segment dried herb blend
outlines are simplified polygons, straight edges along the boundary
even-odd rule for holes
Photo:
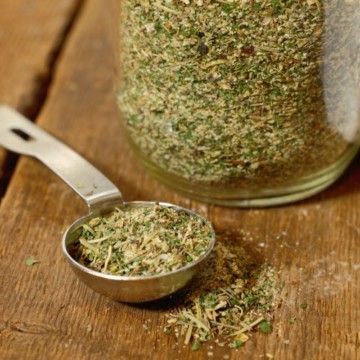
[[[271,322],[275,310],[281,302],[280,294],[282,286],[279,281],[278,271],[266,263],[259,267],[252,262],[244,249],[237,244],[223,243],[218,241],[215,245],[207,266],[193,284],[183,302],[178,308],[167,315],[167,325],[164,330],[168,334],[175,333],[179,341],[199,348],[200,344],[212,339],[221,345],[227,344],[231,347],[237,348],[247,341],[253,329],[266,333],[271,331]]]
[[[301,177],[315,172],[333,163],[344,153],[348,146],[335,127],[327,123],[321,76],[322,50],[324,43],[324,8],[331,7],[334,14],[344,0],[224,0],[123,0],[122,5],[121,34],[121,88],[118,95],[118,102],[127,124],[132,140],[143,155],[155,165],[179,177],[204,184],[229,184],[245,188],[281,186]],[[350,6],[342,18],[336,17],[337,27],[351,28],[349,18],[352,10]],[[328,64],[329,74],[336,73],[338,63]],[[336,126],[341,126],[342,119],[336,119]],[[331,61],[339,62],[340,58],[334,56]]]
[[[134,207],[117,208],[107,216],[93,218],[87,223],[82,226],[82,232],[79,238],[74,244],[73,254],[76,260],[88,268],[104,273],[125,276],[133,276],[137,275],[146,276],[166,273],[181,268],[198,259],[205,254],[212,239],[212,232],[208,225],[199,218],[173,208],[156,205],[155,206],[134,208]]]

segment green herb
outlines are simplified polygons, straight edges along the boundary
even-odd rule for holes
[[[100,217],[93,218],[82,226],[80,237],[73,243],[72,255],[79,263],[91,269],[105,273],[125,276],[142,275],[146,276],[173,271],[199,259],[206,253],[213,236],[211,228],[203,220],[184,211],[169,207],[156,205],[147,207],[128,207],[116,208],[108,214]]]
[[[122,4],[121,33],[121,87],[118,94],[118,103],[127,125],[133,143],[151,168],[174,174],[173,180],[186,179],[197,185],[228,185],[239,188],[278,187],[323,169],[341,156],[349,146],[341,134],[346,123],[346,114],[341,113],[341,101],[331,101],[332,112],[326,110],[321,68],[324,48],[337,49],[335,36],[324,37],[324,12],[339,15],[333,17],[328,28],[337,27],[345,39],[353,39],[356,17],[356,2],[330,1],[319,0],[223,1],[198,0],[186,1],[123,0]],[[327,64],[329,81],[340,85],[341,81],[336,81],[339,65],[345,57],[343,52],[332,51]]]
[[[271,324],[267,321],[262,321],[258,326],[258,328],[261,332],[266,333],[272,332],[271,331]]]
[[[199,350],[200,346],[201,346],[201,342],[197,339],[196,339],[193,344],[191,348],[192,351],[196,351]]]
[[[39,262],[39,261],[33,258],[29,258],[25,260],[25,264],[28,266],[32,266],[37,263]]]
[[[233,347],[237,349],[238,348],[242,347],[244,344],[241,340],[236,340],[238,339],[234,340],[234,342]]]
[[[308,304],[306,303],[302,303],[302,305],[301,303],[299,307],[304,310],[308,308]]]
[[[203,342],[219,337],[227,339],[229,347],[235,347],[245,343],[249,338],[251,331],[256,329],[258,325],[262,327],[269,326],[274,311],[279,305],[281,300],[280,295],[278,273],[276,269],[267,264],[258,265],[238,243],[234,243],[228,238],[221,240],[221,236],[216,243],[206,266],[191,285],[187,289],[181,304],[167,315],[167,327],[177,334],[184,334],[184,345],[189,344],[191,339],[199,339]]]
[[[297,316],[291,316],[290,321],[289,319],[290,324],[295,324],[296,320],[297,320],[296,317]]]

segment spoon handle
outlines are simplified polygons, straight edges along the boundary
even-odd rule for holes
[[[20,114],[11,108],[5,105],[0,105],[0,144],[5,148],[14,152],[35,157],[41,161],[54,172],[74,190],[88,205],[90,213],[102,207],[123,203],[122,194],[114,184],[92,165],[73,150],[40,128]]]

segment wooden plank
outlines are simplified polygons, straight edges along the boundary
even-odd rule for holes
[[[79,10],[81,0],[61,0],[54,2],[43,0],[14,0],[10,1],[1,1],[0,22],[0,45],[1,49],[0,58],[0,103],[5,103],[15,108],[33,120],[36,116],[46,95],[48,85],[51,80],[52,72],[58,53],[61,49],[64,40],[74,18]],[[12,173],[16,158],[7,156],[6,152],[0,149],[0,176],[1,180],[0,195],[4,193],[8,180]]]
[[[1,258],[0,271],[0,350],[5,359],[21,358],[32,359],[100,359],[104,358],[127,359],[237,359],[241,358],[262,359],[327,359],[332,356],[337,359],[357,359],[359,355],[360,334],[359,329],[360,314],[358,310],[360,265],[360,225],[359,157],[342,179],[322,194],[297,204],[269,209],[231,209],[198,203],[175,195],[149,177],[133,156],[120,128],[112,94],[113,65],[108,10],[100,0],[89,0],[61,58],[48,98],[38,123],[84,155],[120,187],[126,199],[162,200],[193,208],[213,221],[219,240],[229,236],[240,244],[258,252],[260,263],[268,261],[280,268],[284,286],[282,307],[277,311],[273,332],[269,335],[255,333],[242,349],[234,350],[211,343],[194,352],[176,342],[173,336],[164,336],[162,329],[165,321],[166,301],[148,305],[134,306],[114,302],[94,293],[74,278],[61,253],[60,244],[61,230],[86,211],[85,205],[58,179],[35,160],[22,158],[0,209]],[[23,261],[31,255],[41,261],[33,267],[26,267]],[[299,304],[307,302],[307,310],[299,308]],[[294,315],[297,320],[293,325],[289,321]]]
[[[79,1],[69,0],[61,0],[54,3],[44,0],[14,0],[1,2],[0,23],[0,44],[1,48],[0,67],[1,84],[0,89],[0,101],[18,109],[28,115],[32,113],[34,108],[46,89],[46,85],[50,76],[51,68],[68,27],[79,5]]]

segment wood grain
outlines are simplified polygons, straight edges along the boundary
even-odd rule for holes
[[[1,1],[0,22],[0,44],[1,48],[0,67],[1,84],[0,89],[0,101],[16,108],[28,114],[32,112],[45,89],[43,85],[47,83],[55,60],[66,31],[80,1],[68,0],[62,0],[54,2],[43,0],[14,0],[12,1]]]
[[[60,57],[48,95],[37,123],[81,153],[118,185],[126,199],[162,200],[193,208],[213,222],[219,238],[230,236],[241,245],[257,252],[260,263],[267,261],[280,268],[284,286],[282,307],[277,311],[273,332],[269,334],[254,333],[244,347],[236,351],[210,343],[194,353],[176,342],[175,337],[163,335],[164,315],[168,307],[166,299],[155,304],[134,306],[114,302],[92,292],[75,278],[62,255],[60,247],[61,234],[64,227],[86,212],[86,207],[70,189],[34,159],[21,158],[0,209],[1,258],[0,269],[0,349],[2,359],[238,359],[355,359],[359,358],[360,336],[359,322],[360,274],[360,158],[356,160],[344,176],[333,186],[319,195],[297,204],[267,209],[232,209],[199,203],[177,196],[152,179],[137,161],[128,146],[120,127],[112,93],[113,67],[113,48],[110,31],[111,15],[102,0],[88,0]],[[23,261],[31,255],[41,262],[29,268]],[[298,306],[307,302],[308,307],[305,311]],[[293,315],[297,320],[293,325],[289,321]]]
[[[0,79],[0,104],[6,104],[15,108],[33,120],[36,117],[47,93],[48,86],[51,81],[52,73],[56,60],[66,38],[66,34],[78,12],[81,4],[81,0],[60,0],[52,3],[46,0],[14,0],[10,1],[2,0],[0,4],[1,8],[0,15]],[[17,158],[13,156],[9,157],[4,150],[0,148],[0,174],[2,181],[0,188],[0,197],[5,192],[8,180],[11,176],[13,168]]]

